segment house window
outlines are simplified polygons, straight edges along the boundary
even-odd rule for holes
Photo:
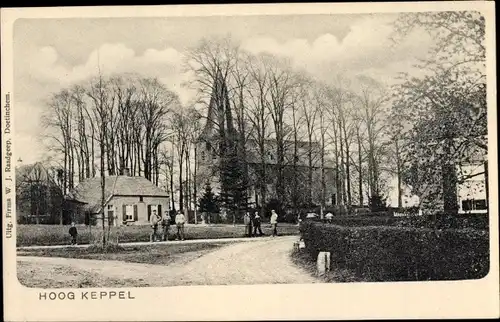
[[[140,196],[139,199],[140,202],[143,202],[143,196]]]
[[[133,219],[133,206],[131,205],[126,205],[125,208],[126,206],[125,219],[127,221],[133,221],[134,217]]]
[[[205,161],[205,151],[202,151],[201,154],[201,160],[204,161]]]
[[[487,208],[486,200],[485,199],[482,199],[478,200],[474,200],[474,209],[477,210],[486,210]]]
[[[138,221],[138,209],[137,204],[133,204],[135,205],[123,205],[123,222],[133,222]]]
[[[268,152],[268,156],[270,160],[273,160],[274,158],[273,154],[270,152]]]
[[[486,210],[487,208],[486,200],[485,199],[471,200],[473,199],[468,199],[466,200],[462,200],[462,209],[463,211],[482,210]]]

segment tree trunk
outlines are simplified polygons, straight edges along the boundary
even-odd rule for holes
[[[184,207],[184,203],[183,184],[183,161],[184,163],[183,154],[184,156],[183,148],[181,148],[179,158],[179,205],[180,210],[183,211]],[[184,143],[180,143],[178,144],[182,144]]]
[[[362,149],[361,142],[361,138],[359,132],[359,128],[357,132],[358,153],[358,160],[359,176],[358,180],[359,198],[359,205],[362,206],[364,202],[363,197],[363,182],[362,178],[363,174],[362,167],[362,154],[361,147]]]
[[[453,213],[457,211],[457,176],[455,167],[455,163],[447,158],[443,159],[442,172],[442,178],[443,200],[444,209],[445,213]],[[446,139],[445,146],[445,154],[443,155],[450,156],[451,152],[452,139]]]
[[[106,245],[105,222],[105,169],[104,158],[105,152],[105,148],[104,135],[101,135],[100,150],[101,155],[100,162],[100,166],[101,188],[101,203],[102,225],[102,246],[105,247]],[[100,128],[102,132],[105,132],[104,126]]]
[[[92,128],[91,146],[92,162],[92,177],[95,177],[96,173],[95,160],[95,143],[94,128]]]
[[[346,170],[346,174],[347,194],[346,193],[347,200],[347,205],[350,207],[352,203],[351,187],[350,168],[350,146],[344,121],[343,127],[345,144],[346,156],[345,160],[346,160],[345,164]]]
[[[398,199],[398,207],[400,210],[403,206],[402,199],[402,186],[401,167],[401,160],[398,141],[399,140],[395,139],[396,156],[397,174],[397,179]]]
[[[313,191],[312,187],[313,177],[313,169],[312,148],[312,139],[310,134],[309,138],[308,147],[309,145],[308,154],[308,203],[310,206],[313,202]]]
[[[339,127],[338,131],[339,137],[340,147],[339,151],[340,155],[340,170],[341,168],[340,175],[340,180],[341,184],[340,193],[340,199],[341,205],[345,205],[345,179],[344,170],[345,164],[344,153],[344,149],[342,131],[342,121],[339,120]]]
[[[489,207],[490,201],[490,196],[489,179],[488,160],[484,161],[484,180],[486,195],[486,209],[489,213],[490,205]]]
[[[193,187],[194,207],[194,223],[197,224],[197,198],[197,168],[198,164],[197,159],[197,146],[195,143],[194,148],[194,166],[193,183]]]
[[[174,190],[174,176],[173,172],[174,160],[174,154],[172,149],[172,155],[171,163],[169,171],[170,171],[170,184],[171,196],[172,210],[175,211],[176,209],[175,205]]]

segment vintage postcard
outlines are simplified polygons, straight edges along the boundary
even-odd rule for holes
[[[461,2],[296,4],[41,8],[1,9],[2,37],[2,194],[5,321],[224,320],[265,320],[499,317],[498,199],[495,28],[494,3],[481,1]]]

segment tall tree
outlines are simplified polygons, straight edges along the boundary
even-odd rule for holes
[[[456,185],[468,177],[461,174],[460,168],[464,165],[485,157],[487,153],[487,146],[485,48],[484,44],[485,18],[478,12],[470,11],[440,12],[404,14],[395,22],[396,31],[395,35],[396,41],[403,39],[414,30],[419,29],[427,30],[437,44],[431,48],[426,59],[416,66],[422,71],[422,77],[411,77],[402,74],[402,83],[394,86],[395,97],[392,112],[405,120],[405,134],[409,139],[408,149],[413,157],[410,161],[410,170],[405,177],[413,191],[425,199],[439,200],[445,211],[456,211],[457,207]]]

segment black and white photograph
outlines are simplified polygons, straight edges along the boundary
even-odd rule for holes
[[[166,290],[165,305],[175,306],[177,287],[253,286],[274,285],[286,293],[286,285],[352,287],[366,283],[374,286],[445,283],[498,282],[498,231],[495,80],[494,36],[494,6],[469,5],[460,9],[411,10],[402,4],[402,10],[335,10],[335,4],[328,11],[280,13],[276,8],[287,4],[261,5],[260,14],[193,14],[167,14],[177,6],[161,6],[166,14],[138,15],[76,15],[19,18],[10,23],[9,60],[1,60],[12,72],[8,87],[2,85],[2,138],[4,238],[11,246],[13,269],[8,276],[27,289],[36,290],[32,304],[80,299],[135,299],[134,290]],[[248,296],[248,310],[259,310]],[[204,299],[191,300],[193,311]],[[225,9],[237,11],[238,5],[222,5]],[[498,284],[490,288],[498,299]]]

